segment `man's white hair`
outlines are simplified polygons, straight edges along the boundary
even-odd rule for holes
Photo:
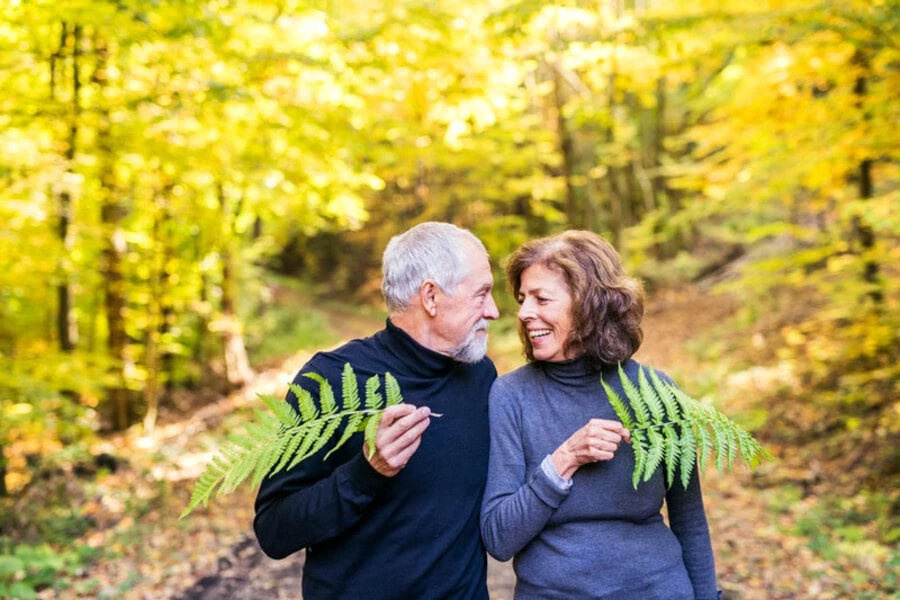
[[[446,292],[452,295],[461,281],[469,273],[470,265],[466,264],[466,244],[473,244],[486,252],[483,244],[472,232],[449,223],[437,222],[425,222],[393,237],[389,242],[383,254],[382,267],[383,275],[382,290],[388,310],[393,313],[406,309],[424,281],[430,278]]]

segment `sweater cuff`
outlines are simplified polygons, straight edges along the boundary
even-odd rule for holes
[[[561,491],[568,491],[572,484],[572,479],[565,479],[558,473],[553,463],[552,462],[551,455],[548,454],[541,463],[541,468],[553,484]]]
[[[560,489],[550,478],[545,472],[543,467],[535,469],[529,479],[528,484],[538,498],[545,504],[553,508],[557,508],[568,495],[570,490],[568,489]]]
[[[340,472],[340,477],[350,483],[359,493],[367,495],[373,495],[379,490],[385,486],[389,479],[388,477],[381,474],[373,468],[361,451],[360,453],[346,463],[335,469]]]

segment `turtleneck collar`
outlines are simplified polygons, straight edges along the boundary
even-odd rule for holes
[[[425,377],[444,374],[463,363],[428,348],[420,344],[401,328],[397,326],[388,318],[384,329],[378,337],[386,350],[395,356],[403,367],[405,372],[420,377]]]
[[[566,385],[575,385],[596,384],[602,369],[593,368],[586,354],[572,359],[558,362],[535,361],[535,365],[545,373],[549,379],[553,380]]]

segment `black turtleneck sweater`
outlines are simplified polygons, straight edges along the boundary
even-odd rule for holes
[[[293,380],[317,398],[319,384],[302,374],[314,371],[329,380],[340,403],[342,370],[348,361],[356,372],[361,393],[369,376],[390,372],[398,381],[405,403],[428,407],[443,417],[433,418],[416,453],[401,472],[389,479],[376,472],[362,455],[362,433],[357,433],[347,444],[323,461],[330,445],[290,470],[263,481],[257,497],[254,527],[261,548],[272,558],[282,558],[306,547],[302,592],[306,600],[321,598],[386,599],[413,598],[487,599],[486,559],[478,528],[479,509],[485,483],[489,446],[487,397],[497,372],[489,359],[467,365],[425,348],[388,320],[385,328],[368,338],[352,341],[333,351],[317,353]],[[296,408],[297,400],[290,392],[287,399]]]

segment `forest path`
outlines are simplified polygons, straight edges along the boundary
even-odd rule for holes
[[[298,354],[259,376],[254,385],[193,414],[189,419],[160,428],[155,444],[169,447],[172,455],[178,457],[182,480],[150,532],[144,535],[143,546],[100,568],[105,572],[100,577],[109,581],[132,579],[122,596],[142,599],[175,598],[184,600],[298,598],[302,568],[302,554],[280,561],[270,560],[261,553],[251,531],[254,492],[244,488],[213,500],[209,506],[181,522],[175,517],[185,504],[191,479],[198,474],[185,469],[185,463],[203,464],[210,454],[196,451],[196,438],[202,431],[212,430],[249,404],[257,393],[281,394],[291,377],[309,359],[309,354]],[[716,557],[720,584],[728,600],[767,600],[842,597],[830,592],[828,565],[817,563],[805,538],[785,534],[791,514],[772,509],[772,497],[779,489],[762,490],[741,466],[733,475],[709,470],[703,478],[705,500]],[[735,306],[694,286],[658,292],[649,300],[645,323],[645,342],[636,358],[664,370],[685,372],[696,365],[696,359],[684,349],[691,339],[724,321]],[[336,309],[330,319],[343,338],[365,335],[384,325],[380,317],[359,317]],[[489,586],[492,600],[511,600],[514,582],[511,564],[490,561]]]

